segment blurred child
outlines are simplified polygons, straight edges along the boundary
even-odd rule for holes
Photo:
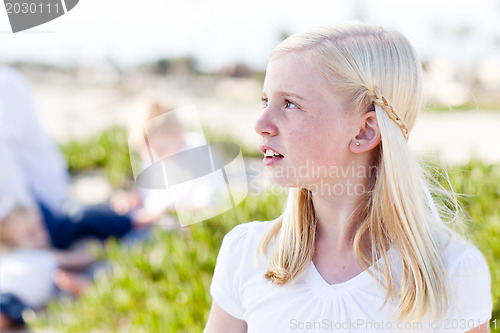
[[[42,215],[36,209],[18,204],[15,200],[3,197],[0,201],[0,247],[1,251],[0,260],[0,328],[12,327],[23,323],[21,312],[27,308],[37,309],[43,306],[56,292],[55,286],[74,295],[80,295],[91,282],[89,277],[81,272],[95,262],[94,256],[85,251],[67,251],[51,249],[49,234],[42,220]]]
[[[154,163],[188,149],[206,144],[202,135],[194,132],[185,132],[179,120],[169,107],[158,103],[152,103],[143,116],[141,123],[144,134],[129,141],[130,149],[138,154],[141,160],[141,170]],[[142,188],[128,193],[123,192],[116,194],[111,201],[111,206],[116,212],[123,214],[131,211],[132,219],[139,223],[149,223],[157,221],[161,218],[165,220],[170,219],[171,224],[173,219],[168,213],[175,212],[174,201],[180,199],[175,197],[166,189],[149,189]],[[185,193],[183,196],[186,202],[192,201],[192,193]],[[204,191],[210,199],[210,189],[197,189],[198,195]]]
[[[11,208],[7,211],[4,207],[4,217],[0,216],[0,239],[4,252],[15,249],[20,250],[50,250],[56,258],[59,267],[70,269],[80,269],[85,268],[94,262],[94,257],[83,251],[70,251],[54,249],[51,244],[49,232],[43,222],[42,215],[38,210],[17,204],[12,200]],[[5,202],[6,198],[1,200]]]

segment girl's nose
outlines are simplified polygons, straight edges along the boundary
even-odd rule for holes
[[[256,122],[254,126],[254,131],[255,129],[256,133],[262,136],[274,136],[278,134],[278,129],[273,120],[271,119],[269,110],[267,108],[262,115]]]

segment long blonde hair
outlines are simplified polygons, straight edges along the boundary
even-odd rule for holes
[[[278,45],[270,55],[271,60],[292,52],[302,52],[331,85],[331,89],[345,97],[345,112],[360,113],[375,109],[381,136],[381,143],[375,153],[377,170],[361,212],[362,219],[357,226],[353,244],[356,257],[366,270],[372,264],[378,280],[386,290],[385,303],[398,299],[399,318],[420,320],[429,312],[432,318],[438,318],[447,310],[447,276],[442,255],[447,227],[432,212],[434,205],[425,190],[431,186],[426,174],[409,150],[407,140],[421,106],[422,74],[420,63],[411,45],[405,37],[398,32],[385,30],[377,26],[357,23],[335,27],[321,28],[291,36]],[[311,192],[304,188],[291,188],[283,213],[262,239],[257,252],[263,255],[274,239],[275,241],[265,277],[279,285],[293,281],[304,272],[312,260],[315,248],[316,224]],[[401,284],[396,286],[395,273],[391,268],[387,252],[390,247],[395,247],[402,259]],[[363,247],[363,240],[368,240],[371,247]],[[381,267],[374,265],[380,256]]]

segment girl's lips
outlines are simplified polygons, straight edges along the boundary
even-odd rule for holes
[[[264,165],[269,166],[273,165],[273,164],[277,163],[284,158],[283,156],[273,157],[266,157],[266,155],[263,159],[263,161]]]
[[[276,153],[276,154],[281,155],[282,158],[284,156],[275,149],[269,146],[264,145],[260,145],[259,147],[262,153],[265,154],[266,154],[267,149],[268,150],[270,150]]]
[[[268,156],[264,156],[263,161],[264,165],[269,166],[274,164],[278,162],[284,158],[285,157],[278,152],[278,151],[271,147],[263,144],[262,143],[259,147],[263,154],[266,155],[266,151],[270,150],[276,154],[278,154],[279,155]]]

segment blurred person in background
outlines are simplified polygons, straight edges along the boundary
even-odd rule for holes
[[[66,163],[58,148],[42,129],[39,122],[32,102],[30,88],[28,83],[21,73],[12,67],[0,66],[0,160],[3,164],[7,160],[11,160],[11,167],[8,174],[0,178],[0,188],[9,190],[15,187],[17,191],[25,191],[23,197],[30,197],[35,201],[41,203],[53,212],[57,214],[61,213],[63,205],[67,199],[70,179],[66,167]]]
[[[31,100],[31,94],[28,83],[21,73],[14,68],[2,66],[0,72],[0,194],[13,197],[24,205],[40,210],[53,247],[61,249],[66,249],[79,239],[90,236],[105,239],[111,236],[122,237],[136,227],[141,228],[145,224],[133,220],[127,215],[117,214],[113,210],[104,208],[83,207],[70,215],[65,212],[64,206],[68,199],[68,192],[70,180],[64,159],[57,147],[41,128]]]
[[[203,146],[206,142],[202,134],[195,132],[185,131],[180,121],[174,112],[170,113],[174,109],[155,100],[146,109],[139,124],[132,124],[135,126],[140,125],[140,135],[129,137],[129,145],[132,152],[138,155],[141,172],[151,165],[173,155],[196,147]],[[186,188],[183,193],[173,193],[167,188],[163,189],[155,188],[141,188],[128,192],[119,192],[111,199],[111,205],[118,213],[123,214],[130,212],[134,220],[146,223],[160,221],[161,225],[169,227],[176,227],[178,223],[171,214],[180,206],[184,209],[193,210],[210,205],[217,186],[216,184],[207,184],[207,187]]]
[[[49,235],[42,220],[42,216],[36,208],[21,204],[11,197],[1,196],[0,202],[0,328],[5,328],[17,326],[24,324],[22,312],[27,309],[38,309],[42,307],[53,297],[57,294],[57,287],[61,290],[76,296],[80,295],[91,282],[91,265],[95,263],[95,257],[86,250],[58,250],[51,247]]]

